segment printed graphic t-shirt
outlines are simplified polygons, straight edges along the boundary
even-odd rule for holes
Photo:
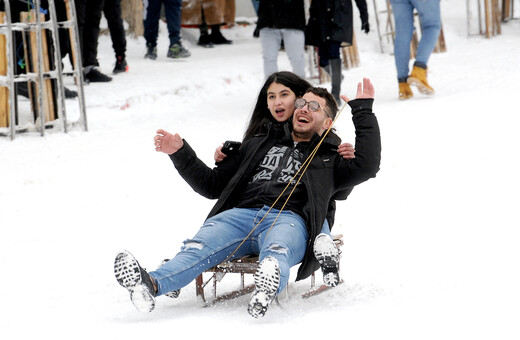
[[[293,212],[303,216],[302,208],[307,199],[305,185],[300,181],[294,190],[294,187],[301,173],[300,173],[293,179],[294,176],[298,171],[305,160],[304,155],[307,143],[296,143],[292,141],[282,141],[271,148],[257,168],[242,195],[237,207],[242,208],[258,208],[265,205],[271,206],[282,192],[289,182],[291,183],[277,202],[272,208],[278,209],[282,208],[292,190],[294,191],[284,208],[284,210]]]

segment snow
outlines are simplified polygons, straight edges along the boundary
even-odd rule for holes
[[[144,38],[128,38],[129,73],[114,76],[112,83],[85,86],[89,131],[48,131],[43,139],[37,132],[20,133],[14,141],[0,136],[0,264],[2,271],[0,298],[3,314],[0,325],[3,339],[134,339],[168,337],[264,339],[270,337],[361,339],[519,339],[520,302],[518,201],[520,164],[516,149],[519,144],[517,98],[520,88],[520,21],[514,20],[502,25],[502,34],[490,39],[467,35],[465,1],[445,0],[441,2],[447,52],[431,55],[429,79],[437,93],[431,98],[417,94],[410,101],[398,101],[393,56],[380,53],[373,10],[370,6],[372,32],[367,36],[355,25],[361,61],[360,67],[344,71],[343,93],[354,98],[356,83],[366,75],[376,87],[375,111],[381,125],[383,149],[381,169],[377,177],[357,187],[346,202],[339,202],[333,232],[345,235],[340,273],[345,283],[309,300],[299,298],[309,287],[309,280],[290,284],[289,296],[271,306],[264,319],[253,319],[246,311],[248,296],[205,308],[198,304],[193,283],[183,289],[177,300],[159,296],[156,309],[150,314],[139,313],[113,277],[113,261],[118,250],[130,250],[145,268],[153,268],[179,250],[182,241],[196,232],[214,203],[197,195],[178,175],[167,156],[155,152],[152,139],[158,127],[182,134],[209,166],[216,147],[226,140],[240,140],[263,79],[259,39],[252,38],[253,26],[236,26],[223,32],[235,44],[207,49],[197,47],[198,30],[183,29],[183,40],[193,56],[185,60],[167,60],[167,28],[161,23],[158,60],[144,60]],[[102,72],[111,73],[114,59],[109,35],[99,38],[99,56]],[[335,126],[345,142],[355,140],[350,115],[346,109]],[[77,101],[67,100],[70,118],[78,117]],[[224,278],[223,289],[239,285],[239,278]],[[291,70],[285,53],[280,54],[280,68]]]

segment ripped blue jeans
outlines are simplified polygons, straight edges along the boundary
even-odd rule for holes
[[[291,211],[282,211],[273,227],[269,230],[279,211],[273,208],[253,232],[252,231],[268,211],[269,207],[265,206],[259,209],[235,208],[225,211],[206,220],[204,224],[193,238],[186,240],[180,252],[173,258],[155,271],[149,273],[153,278],[158,287],[158,295],[182,288],[195,279],[199,274],[231,257],[238,258],[248,255],[258,255],[260,261],[269,255],[278,260],[281,275],[278,293],[282,291],[288,283],[291,267],[301,262],[305,254],[308,240],[308,234],[303,218]]]

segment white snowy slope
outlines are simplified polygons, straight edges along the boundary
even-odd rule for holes
[[[194,235],[214,203],[194,193],[176,172],[167,156],[154,152],[153,137],[158,128],[180,133],[210,166],[215,148],[226,140],[240,140],[263,80],[260,40],[252,38],[253,26],[236,26],[223,32],[234,44],[207,49],[197,46],[198,30],[186,28],[181,34],[193,57],[185,60],[167,60],[167,27],[162,23],[157,61],[144,60],[144,38],[128,38],[129,73],[114,76],[112,83],[85,86],[89,131],[49,131],[43,139],[37,132],[22,133],[13,141],[0,136],[0,309],[1,339],[150,339],[154,338],[277,339],[281,337],[351,339],[516,339],[520,338],[519,217],[519,162],[520,19],[502,25],[502,34],[491,39],[467,34],[465,0],[441,1],[447,52],[431,55],[429,79],[437,94],[429,98],[418,93],[409,101],[399,101],[393,55],[380,52],[373,10],[370,6],[371,33],[362,34],[356,12],[356,32],[362,65],[344,72],[343,93],[354,98],[356,85],[365,75],[376,85],[375,112],[381,125],[383,149],[381,169],[377,177],[357,187],[345,203],[339,201],[334,232],[345,235],[341,267],[343,285],[306,301],[299,296],[309,288],[309,280],[290,284],[289,296],[271,306],[264,319],[253,319],[246,311],[248,296],[202,309],[195,296],[194,283],[184,288],[177,300],[159,296],[156,309],[151,314],[139,314],[113,276],[113,260],[118,251],[125,249],[133,253],[143,266],[153,269],[178,251],[183,240]],[[98,40],[101,70],[110,74],[114,61],[110,38],[105,35]],[[335,126],[344,141],[355,141],[349,110],[344,111]],[[78,117],[77,101],[67,100],[70,117]],[[238,286],[240,280],[231,278],[223,282],[223,289]],[[280,68],[291,70],[286,56],[280,54]]]

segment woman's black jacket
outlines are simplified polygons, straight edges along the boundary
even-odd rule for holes
[[[351,0],[312,0],[309,12],[309,20],[305,29],[305,44],[312,46],[319,46],[328,41],[340,42],[343,46],[348,46],[352,45],[353,37],[353,8]],[[368,13],[366,0],[355,0],[357,6],[359,10],[362,23],[368,22]]]

